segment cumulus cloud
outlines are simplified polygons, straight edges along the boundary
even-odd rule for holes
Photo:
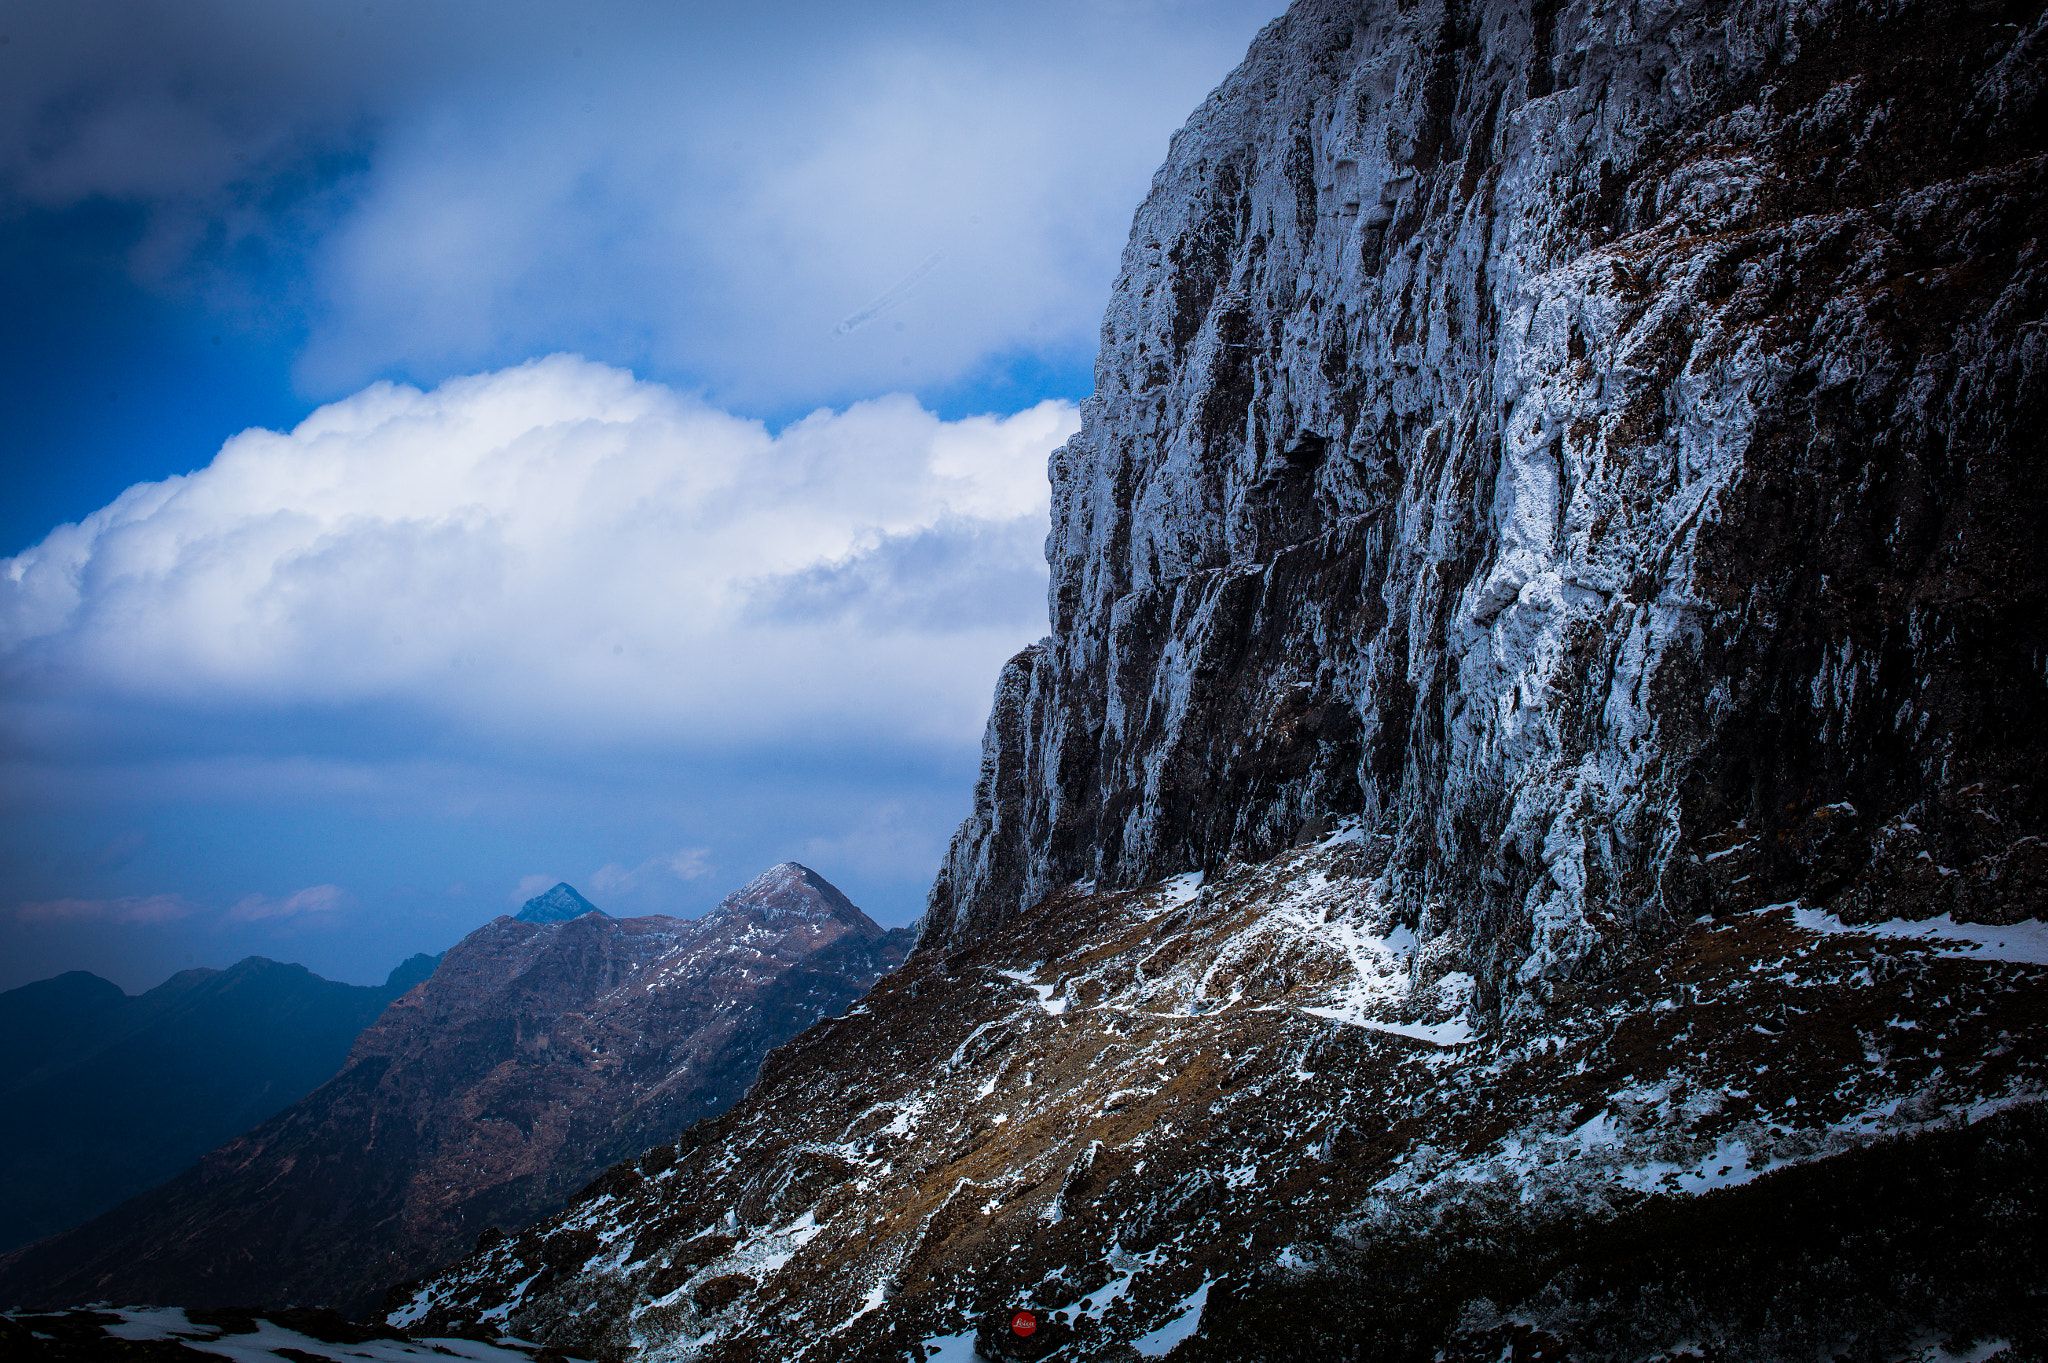
[[[288,433],[248,431],[199,472],[144,485],[0,566],[0,853],[21,911],[0,915],[0,961],[23,973],[78,963],[21,947],[90,924],[202,904],[174,929],[202,952],[331,923],[331,967],[380,980],[391,949],[440,950],[471,921],[452,880],[494,900],[521,867],[598,867],[623,909],[698,910],[772,861],[798,855],[892,923],[915,914],[945,835],[965,811],[990,685],[1003,658],[1043,631],[1044,456],[1075,423],[1068,406],[949,423],[892,392],[917,391],[948,414],[1079,389],[1132,210],[1175,129],[1283,0],[1052,0],[1036,6],[595,1],[573,8],[440,0],[187,0],[15,0],[0,18],[0,214],[84,252],[114,252],[199,335],[238,326],[313,399],[349,393]],[[348,884],[348,910],[224,921],[251,888]],[[103,866],[97,851],[136,826],[161,839],[136,866]],[[689,880],[649,852],[702,844],[715,871]],[[574,359],[522,360],[571,349],[663,377],[669,387]],[[129,468],[189,467],[171,437]],[[131,408],[121,342],[103,387]],[[69,232],[77,208],[107,239]]]
[[[16,916],[23,924],[106,923],[132,925],[163,924],[186,918],[193,914],[195,907],[177,894],[159,894],[105,899],[68,898],[48,901],[26,902],[17,906]]]
[[[420,391],[382,383],[317,411],[291,433],[252,430],[230,440],[207,469],[130,489],[109,506],[0,565],[0,716],[22,749],[48,749],[56,710],[90,731],[96,711],[185,709],[238,732],[271,715],[323,710],[342,725],[407,713],[496,745],[672,745],[729,750],[763,742],[965,743],[980,729],[990,681],[1003,657],[1044,629],[1045,458],[1078,424],[1073,406],[1049,401],[1015,415],[944,422],[901,395],[818,412],[775,432],[609,366],[558,356]]]
[[[296,919],[336,913],[344,907],[348,897],[340,887],[330,884],[321,884],[304,888],[280,899],[254,894],[243,897],[227,911],[226,920],[233,923],[248,923],[274,919]]]

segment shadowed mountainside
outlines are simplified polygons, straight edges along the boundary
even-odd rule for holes
[[[78,1224],[180,1171],[200,1155],[296,1101],[339,1069],[357,1035],[393,1001],[432,972],[435,958],[418,955],[395,969],[382,987],[356,986],[324,980],[304,968],[252,956],[225,970],[189,969],[136,998],[87,972],[72,972],[0,994],[0,1167],[0,1249],[11,1249]]]
[[[700,919],[612,918],[599,913],[538,925],[502,916],[452,947],[427,985],[393,1004],[355,1043],[341,1072],[296,1104],[209,1154],[186,1173],[89,1224],[0,1261],[0,1302],[50,1307],[99,1300],[204,1306],[295,1303],[367,1311],[390,1284],[435,1266],[499,1227],[516,1229],[559,1205],[607,1164],[665,1140],[742,1096],[767,1051],[822,1016],[843,1010],[905,956],[909,932],[885,933],[815,872],[787,863],[764,874]]]

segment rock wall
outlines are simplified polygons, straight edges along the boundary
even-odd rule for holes
[[[1074,881],[1110,889],[1270,855],[1338,814],[1364,817],[1386,903],[1476,973],[1490,1003],[1536,1003],[1701,913],[1800,898],[1855,920],[1939,915],[2007,922],[2048,908],[2042,770],[2048,770],[2048,507],[2043,14],[2040,4],[1770,0],[1300,0],[1181,131],[1133,224],[1080,433],[1052,457],[1051,637],[1013,659],[999,683],[976,800],[932,892],[921,949],[952,950]]]

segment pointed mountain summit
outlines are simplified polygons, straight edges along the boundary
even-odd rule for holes
[[[706,917],[731,918],[751,915],[763,924],[774,924],[797,918],[820,924],[835,923],[850,928],[869,940],[881,936],[881,929],[838,889],[813,870],[794,861],[777,864],[720,902]]]
[[[569,921],[590,913],[606,914],[588,901],[566,882],[561,882],[542,894],[527,900],[515,917],[517,921],[540,924]]]

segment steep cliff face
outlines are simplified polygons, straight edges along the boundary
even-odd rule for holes
[[[1402,921],[1471,967],[1488,999],[1528,1007],[1703,913],[1801,899],[1858,920],[1935,915],[2007,923],[2048,906],[2048,556],[2048,353],[2042,15],[2038,3],[1791,3],[1778,0],[1302,2],[1272,26],[1179,136],[1137,217],[1108,315],[1084,429],[1053,458],[1052,637],[1013,659],[998,686],[974,813],[955,839],[923,930],[932,949],[957,947],[1075,881],[1107,889],[1269,856],[1338,815],[1358,814],[1389,851],[1378,893]]]
[[[0,1302],[64,1306],[97,1299],[202,1306],[296,1303],[368,1311],[389,1284],[443,1263],[495,1228],[514,1229],[555,1208],[605,1166],[673,1136],[742,1096],[767,1051],[822,1016],[842,1011],[906,954],[908,932],[886,933],[813,870],[790,863],[769,870],[700,919],[612,918],[598,912],[540,924],[499,917],[451,948],[427,983],[396,1000],[356,1041],[340,1074],[279,1114],[211,1153],[187,1172],[92,1222],[0,1261]]]

